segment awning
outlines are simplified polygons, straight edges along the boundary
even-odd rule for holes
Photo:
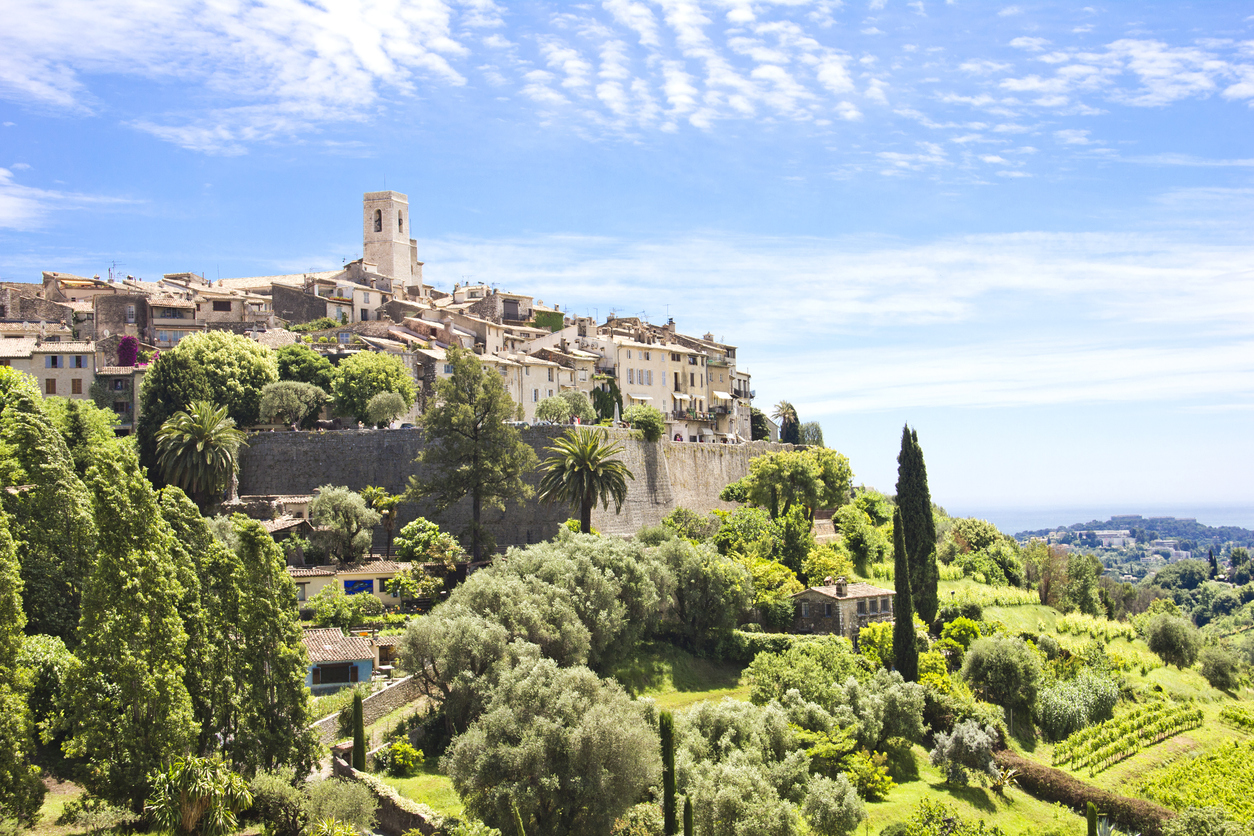
[[[732,396],[728,393],[719,391],[712,391],[712,395],[716,398],[723,400],[731,400]]]
[[[706,435],[716,436],[719,435],[711,429],[707,427],[699,427],[698,430],[699,434]]]
[[[652,397],[651,396],[629,393],[629,397],[635,400],[644,401],[651,401]]]
[[[692,399],[689,395],[679,393],[673,393],[672,397],[677,400],[687,401]]]

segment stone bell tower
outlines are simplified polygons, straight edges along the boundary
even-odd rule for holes
[[[363,256],[365,261],[375,264],[380,274],[397,280],[398,286],[405,287],[413,283],[415,278],[416,242],[409,237],[409,208],[407,195],[391,191],[365,193],[363,201]]]

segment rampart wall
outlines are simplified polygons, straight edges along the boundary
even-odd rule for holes
[[[240,454],[240,495],[304,495],[325,484],[344,485],[356,491],[373,484],[397,494],[420,469],[414,461],[422,449],[422,431],[415,429],[312,432],[270,432],[251,435]],[[668,441],[646,442],[621,429],[608,431],[624,449],[621,458],[636,477],[628,482],[628,495],[620,514],[597,506],[592,525],[605,534],[630,535],[645,525],[657,525],[666,514],[680,505],[699,511],[734,507],[717,499],[724,486],[746,474],[750,459],[765,452],[788,449],[788,445],[764,442],[737,445],[701,444]],[[501,547],[534,543],[553,537],[561,523],[577,514],[572,508],[538,502],[535,498],[507,504],[504,511],[485,508],[481,516]],[[522,432],[541,460],[561,428],[532,428]],[[441,520],[444,527],[457,532],[470,518],[470,504],[467,499],[450,509]],[[397,530],[418,515],[435,516],[432,507],[408,503],[399,508]],[[382,528],[376,530],[376,549],[383,550]],[[540,476],[534,472],[527,479],[534,487]]]

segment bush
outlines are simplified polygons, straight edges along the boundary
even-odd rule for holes
[[[1249,836],[1250,832],[1248,828],[1228,818],[1222,807],[1190,807],[1162,827],[1162,836]]]
[[[1083,809],[1091,801],[1121,828],[1131,833],[1140,833],[1147,836],[1163,833],[1163,824],[1175,815],[1170,810],[1152,802],[1120,796],[1079,780],[1064,771],[1037,763],[1008,750],[1001,750],[995,756],[998,767],[1004,770],[1014,768],[1018,773],[1018,783],[1024,790],[1045,801],[1060,803],[1074,809]]]
[[[720,521],[714,515],[704,515],[681,506],[676,508],[662,520],[662,525],[670,529],[680,536],[693,541],[699,542],[707,540],[713,537],[720,527]]]
[[[973,642],[981,637],[981,631],[978,623],[966,617],[958,617],[951,621],[942,628],[941,635],[942,639],[949,639],[960,645],[965,652]]]
[[[1213,687],[1225,691],[1233,691],[1238,686],[1240,669],[1239,662],[1235,654],[1221,647],[1211,646],[1202,651],[1200,658],[1202,674]]]
[[[415,748],[406,741],[398,740],[378,752],[375,757],[375,763],[376,769],[381,769],[395,777],[407,777],[413,774],[425,761],[425,757],[422,751]]]
[[[1151,651],[1157,654],[1165,663],[1174,665],[1181,669],[1191,667],[1197,659],[1200,642],[1200,637],[1196,628],[1187,620],[1169,615],[1164,613],[1153,617],[1145,624],[1144,631],[1147,643]]]
[[[907,824],[904,830],[898,831],[904,836],[1002,836],[1003,832],[999,827],[987,825],[984,821],[968,822],[957,815],[951,807],[939,802],[924,799],[919,802],[919,809]],[[889,833],[887,827],[882,833]]]
[[[844,774],[838,774],[834,780],[825,776],[817,776],[811,779],[802,809],[803,816],[810,825],[812,833],[818,836],[847,836],[855,831],[859,823],[867,817],[865,806]]]
[[[633,428],[640,431],[646,441],[655,442],[661,438],[665,430],[665,423],[663,414],[655,408],[647,405],[633,405],[622,412],[622,420]]]
[[[1030,710],[1035,704],[1041,672],[1039,658],[1021,639],[998,636],[979,639],[972,644],[965,656],[962,672],[963,678],[987,701],[1014,709]]]
[[[264,824],[267,836],[299,836],[307,824],[306,813],[306,797],[298,786],[294,769],[288,768],[269,772],[258,773],[249,784],[253,799],[252,813]]]
[[[308,784],[308,798],[305,809],[306,819],[311,822],[322,822],[333,819],[350,824],[362,830],[374,830],[378,802],[367,786],[360,782],[328,779]]]
[[[981,728],[976,722],[968,720],[955,727],[952,733],[938,733],[935,738],[935,745],[930,756],[932,765],[945,770],[947,783],[953,786],[966,786],[969,780],[968,769],[991,775],[994,764],[992,753],[997,732],[990,728]]]
[[[885,800],[890,790],[896,785],[890,776],[887,764],[887,755],[883,753],[871,754],[864,750],[850,755],[844,762],[845,772],[861,797],[869,801]]]
[[[1119,698],[1119,685],[1109,676],[1090,669],[1085,669],[1072,680],[1059,682],[1039,692],[1036,708],[1037,723],[1048,738],[1055,741],[1062,740],[1074,732],[1089,725],[1111,719],[1114,707]]]

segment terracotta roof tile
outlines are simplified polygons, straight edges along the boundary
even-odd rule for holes
[[[337,628],[324,628],[320,629],[304,630],[303,643],[308,652],[311,663],[344,662],[373,659],[374,652],[367,638],[356,636],[346,636]]]
[[[803,591],[817,592],[833,598],[841,598],[846,599],[891,596],[897,594],[892,590],[887,590],[865,583],[858,582],[847,584],[846,594],[838,597],[836,585],[832,585],[811,587]],[[803,593],[796,593],[793,597]]]

